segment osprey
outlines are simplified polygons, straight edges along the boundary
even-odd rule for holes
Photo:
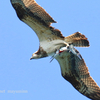
[[[81,93],[91,99],[96,100],[100,100],[100,88],[90,76],[88,70],[84,61],[82,57],[78,51],[74,48],[74,46],[81,47],[87,47],[89,46],[89,42],[85,36],[79,32],[77,32],[69,36],[65,37],[61,34],[61,31],[51,26],[51,23],[56,23],[56,22],[42,7],[37,4],[35,0],[10,0],[12,4],[12,5],[16,11],[17,15],[19,18],[21,20],[31,27],[35,32],[37,35],[39,39],[40,45],[38,51],[37,51],[31,55],[33,56],[29,59],[37,59],[49,56],[52,56],[52,61],[54,57],[59,63],[61,68],[61,70],[62,76],[68,81]]]

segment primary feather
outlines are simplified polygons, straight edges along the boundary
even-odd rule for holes
[[[71,52],[70,53],[68,49],[67,48],[65,52],[65,49],[63,53],[62,51],[62,53],[57,55],[56,57],[55,55],[56,60],[59,62],[61,69],[61,73],[64,78],[65,79],[71,83],[74,87],[77,90],[82,94],[89,98],[93,100],[100,100],[100,88],[90,75],[87,67],[84,61],[84,60],[80,54],[81,58],[82,59],[75,54]],[[79,53],[74,47],[73,49],[78,55]]]

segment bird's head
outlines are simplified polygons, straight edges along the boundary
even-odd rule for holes
[[[33,53],[31,58],[30,59],[30,60],[35,59],[36,59],[40,58],[38,54],[34,53]]]

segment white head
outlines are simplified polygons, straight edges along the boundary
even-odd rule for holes
[[[35,59],[39,59],[40,57],[41,56],[36,53],[33,53],[31,58],[30,59],[30,60]]]

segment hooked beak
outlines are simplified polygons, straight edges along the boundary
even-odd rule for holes
[[[32,57],[29,59],[32,60],[34,58]]]

